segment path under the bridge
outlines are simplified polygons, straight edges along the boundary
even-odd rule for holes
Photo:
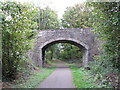
[[[55,68],[55,72],[54,70],[53,73],[50,75],[42,82],[40,84],[37,88],[74,88],[74,86],[72,82],[72,74],[69,68],[65,66],[66,65],[62,62],[59,62],[59,64],[57,63],[56,65],[58,66],[56,70]]]

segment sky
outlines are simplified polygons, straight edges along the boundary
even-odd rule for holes
[[[62,14],[63,15],[66,8],[66,7],[73,6],[76,4],[85,2],[87,0],[9,0],[12,1],[17,1],[23,3],[28,3],[36,5],[34,6],[39,6],[43,8],[47,6],[48,6],[53,10],[57,11],[58,17],[59,19],[62,18]],[[4,0],[0,0],[1,1],[2,1]]]

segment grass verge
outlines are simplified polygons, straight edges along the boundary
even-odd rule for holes
[[[91,74],[82,68],[77,69],[79,68],[71,68],[73,78],[73,82],[76,88],[100,88],[102,87],[96,84],[94,78],[90,75]]]
[[[12,85],[13,87],[11,88],[36,88],[42,80],[44,80],[47,76],[51,74],[54,69],[55,68],[41,68],[40,71],[35,71],[32,75],[31,74],[27,80],[21,79],[22,80],[17,80],[14,82],[18,84]]]
[[[76,68],[77,66],[76,65],[67,63],[66,66],[70,67],[71,68]]]

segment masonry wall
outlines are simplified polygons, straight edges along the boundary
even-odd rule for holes
[[[84,59],[83,64],[87,64],[88,61],[93,60],[93,57],[99,53],[98,50],[97,41],[95,39],[95,35],[90,31],[93,29],[89,28],[86,28],[82,29],[70,29],[54,30],[48,30],[40,31],[36,32],[38,33],[35,38],[36,42],[35,40],[35,47],[32,55],[32,59],[37,66],[42,66],[42,48],[43,48],[47,45],[57,41],[64,40],[64,41],[66,40],[75,42],[78,46],[79,45],[83,46],[86,50],[88,52],[85,52],[83,59]]]

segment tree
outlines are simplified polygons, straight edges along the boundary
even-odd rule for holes
[[[89,8],[84,5],[86,4],[76,4],[75,6],[66,8],[66,10],[64,14],[63,13],[62,26],[65,28],[85,28],[90,27],[90,26],[89,22],[90,24],[89,19],[90,15],[89,17],[90,9]]]
[[[60,49],[59,58],[60,59],[67,61],[80,62],[81,62],[82,54],[81,49],[79,47],[72,45],[68,43],[61,43],[61,47],[63,48]]]
[[[52,10],[48,7],[47,7],[44,9],[38,8],[39,11],[37,19],[39,26],[39,30],[53,29],[58,29],[59,28],[59,24],[58,17],[55,11]]]
[[[8,79],[10,80],[15,79],[15,77],[17,73],[19,67],[22,61],[23,62],[25,59],[25,54],[31,47],[30,45],[31,39],[28,39],[28,38],[32,33],[32,29],[31,25],[34,25],[31,23],[35,23],[31,20],[32,15],[28,15],[31,13],[32,14],[30,9],[25,5],[23,5],[19,3],[7,1],[8,2],[0,2],[0,4],[1,18],[0,18],[2,34],[2,67],[3,81],[4,79]]]
[[[103,55],[105,59],[106,62],[111,62],[111,64],[112,66],[118,68],[119,70],[120,66],[120,52],[119,48],[120,44],[119,42],[120,38],[119,31],[120,24],[119,23],[119,18],[118,18],[120,13],[119,10],[119,2],[89,2],[85,5],[87,5],[91,8],[94,8],[91,11],[91,18],[92,22],[95,22],[92,25],[93,29],[94,27],[94,31],[100,38],[101,39],[106,41],[106,42],[103,47],[104,49],[104,55]]]

